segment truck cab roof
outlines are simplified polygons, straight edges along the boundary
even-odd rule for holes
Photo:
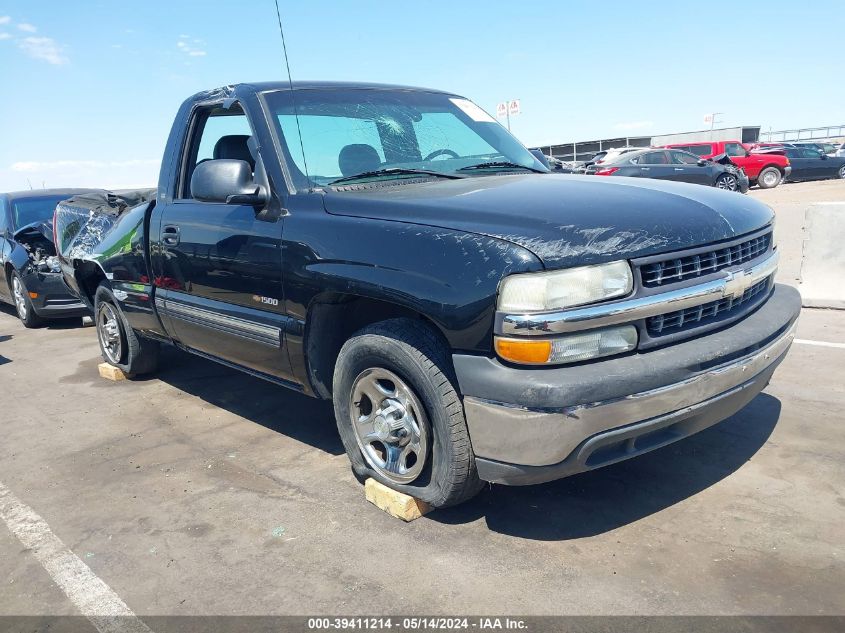
[[[383,90],[412,91],[456,95],[450,92],[420,87],[391,84],[364,82],[328,81],[310,80],[299,80],[294,82],[284,81],[248,82],[228,85],[197,93],[190,100],[203,100],[212,95],[226,94],[232,96],[245,92],[260,93],[285,90],[328,90],[332,89],[339,90]]]

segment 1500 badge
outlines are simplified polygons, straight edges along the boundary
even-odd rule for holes
[[[253,295],[252,299],[256,302],[267,305],[278,306],[279,304],[279,300],[275,298],[261,296],[257,295]]]

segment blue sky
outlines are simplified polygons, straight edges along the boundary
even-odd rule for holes
[[[642,135],[701,129],[705,113],[718,111],[723,125],[756,125],[776,129],[845,123],[845,78],[842,73],[845,2],[840,0],[805,2],[770,0],[764,2],[577,2],[535,0],[529,3],[461,0],[423,2],[280,0],[294,78],[374,81],[426,86],[459,92],[493,113],[498,101],[519,97],[524,112],[512,120],[512,131],[527,145],[623,135]],[[174,113],[183,99],[196,91],[237,82],[285,78],[273,1],[153,0],[113,2],[0,0],[0,77],[5,93],[0,105],[0,190],[46,186],[144,186],[156,183],[160,158]]]

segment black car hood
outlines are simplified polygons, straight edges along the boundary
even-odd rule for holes
[[[651,255],[703,245],[728,239],[759,229],[772,221],[773,213],[767,206],[747,196],[704,186],[645,179],[544,174],[483,176],[454,180],[379,183],[373,186],[354,186],[346,190],[325,190],[324,201],[325,209],[332,214],[414,223],[479,234],[506,240],[531,250],[549,269]]]

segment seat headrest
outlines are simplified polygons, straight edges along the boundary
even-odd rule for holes
[[[339,167],[343,176],[352,176],[361,173],[378,169],[381,164],[381,160],[376,149],[370,145],[366,144],[351,144],[343,147],[339,154],[338,161]]]
[[[242,160],[249,163],[253,172],[255,169],[255,160],[250,151],[248,146],[248,142],[251,137],[248,135],[228,135],[220,138],[215,145],[213,151],[213,159],[229,159]]]

